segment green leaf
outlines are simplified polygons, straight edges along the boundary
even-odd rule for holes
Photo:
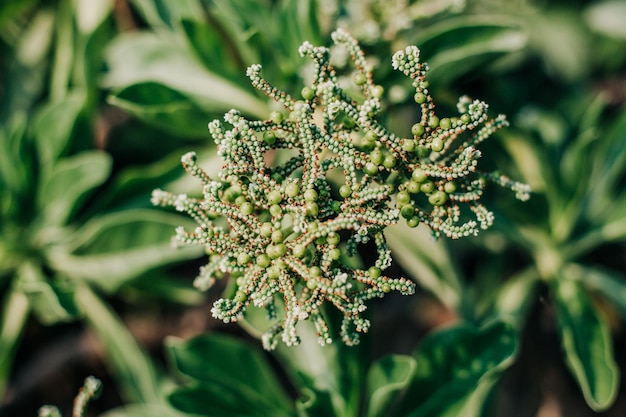
[[[148,82],[129,85],[108,98],[109,103],[120,108],[147,123],[183,137],[208,137],[206,110],[202,109],[187,97],[179,92],[159,83]]]
[[[517,334],[513,326],[506,322],[498,321],[480,328],[462,324],[451,328],[438,331],[428,336],[418,348],[415,357],[417,368],[409,388],[406,392],[397,415],[409,417],[446,417],[461,416],[465,417],[480,416],[486,398],[502,371],[512,364],[517,351]]]
[[[193,225],[190,221],[177,215],[150,209],[134,209],[107,214],[90,220],[75,236],[74,246],[50,252],[49,257],[54,267],[72,279],[89,281],[108,292],[112,292],[129,281],[154,268],[198,256],[203,252],[201,247],[186,247],[178,249],[171,246],[171,241],[175,228],[180,225]]]
[[[510,318],[513,322],[521,327],[525,321],[527,314],[534,304],[540,281],[537,273],[534,267],[530,267],[520,272],[499,285],[496,289],[496,295],[494,301],[494,316]]]
[[[51,167],[70,145],[73,131],[74,131],[77,121],[85,103],[85,98],[83,94],[75,92],[63,100],[49,104],[39,111],[32,123],[33,127],[33,133],[36,143],[41,165],[45,167]]]
[[[595,309],[581,283],[560,276],[552,282],[552,290],[557,315],[558,327],[565,356],[566,362],[576,379],[589,406],[596,411],[605,410],[612,405],[615,400],[618,391],[619,377],[619,369],[614,361],[612,341],[608,326],[604,319]]]
[[[417,364],[414,358],[409,356],[397,355],[390,355],[382,358],[374,363],[370,369],[367,378],[367,393],[368,405],[366,411],[366,417],[382,417],[387,415],[389,407],[393,402],[397,394],[407,387],[415,371]]]
[[[187,341],[171,338],[167,340],[168,352],[172,363],[177,370],[184,375],[191,378],[195,381],[186,387],[175,390],[168,398],[180,410],[208,416],[288,416],[293,414],[292,406],[288,398],[281,388],[281,384],[260,351],[235,338],[222,335],[207,335],[196,337]]]
[[[53,168],[48,177],[44,179],[39,189],[38,204],[47,225],[64,225],[79,208],[83,200],[108,178],[112,163],[110,156],[103,151],[86,151],[76,155],[60,160]]]
[[[43,324],[48,325],[55,324],[59,322],[72,320],[79,314],[73,299],[73,289],[65,285],[60,284],[56,284],[46,277],[40,266],[27,262],[20,267],[17,277],[18,279],[17,288],[25,294],[28,298],[31,308],[37,317]]]
[[[402,221],[400,224],[392,226],[386,234],[388,244],[394,256],[394,260],[398,261],[406,272],[425,289],[431,292],[447,307],[454,311],[463,312],[462,284],[453,266],[453,262],[442,240],[434,241],[428,228],[422,227],[415,229],[410,228]]]
[[[422,32],[414,42],[420,49],[424,61],[428,62],[430,69],[428,77],[431,83],[447,83],[506,54],[521,51],[527,44],[527,34],[521,29],[518,21],[485,15],[477,16],[466,16],[447,19]]]
[[[204,68],[188,49],[177,40],[164,34],[160,35],[144,32],[135,32],[121,35],[109,44],[107,60],[110,69],[103,81],[106,87],[120,89],[136,84],[151,82],[161,84],[180,94],[208,113],[215,112],[222,113],[236,107],[245,114],[264,119],[269,115],[268,104],[252,95],[253,87],[243,89],[222,77]]]
[[[193,415],[179,412],[168,405],[163,404],[130,404],[111,409],[99,415],[99,417],[193,417]]]
[[[201,2],[197,0],[132,0],[130,2],[137,11],[150,26],[157,29],[165,27],[173,28],[178,21],[183,18],[189,19],[193,18],[200,19],[204,16],[203,9]]]
[[[22,292],[11,288],[6,294],[2,300],[2,314],[0,317],[0,398],[4,398],[4,395],[12,368],[14,355],[22,335],[29,311],[29,300]]]
[[[606,0],[593,3],[586,8],[583,15],[588,25],[596,32],[619,39],[626,39],[626,27],[623,23],[626,19],[626,3],[620,0]]]
[[[626,317],[626,276],[622,273],[598,266],[589,266],[582,264],[570,264],[565,269],[565,275],[571,279],[576,280],[589,289],[597,292],[619,309],[623,317]]]
[[[159,404],[161,400],[156,371],[148,356],[137,343],[124,324],[120,319],[101,298],[85,285],[79,285],[76,292],[76,301],[90,326],[95,332],[104,345],[107,353],[107,359],[124,397],[128,401]]]

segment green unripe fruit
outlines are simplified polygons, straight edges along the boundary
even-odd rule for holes
[[[313,202],[317,201],[318,197],[319,197],[318,192],[314,189],[310,188],[305,191],[304,196],[305,201],[309,202]]]
[[[412,179],[417,182],[420,183],[422,183],[426,181],[428,177],[424,171],[418,168],[412,172]]]
[[[339,201],[335,200],[334,199],[331,203],[331,206],[332,210],[338,213],[341,211],[341,204]]]
[[[425,103],[426,99],[426,95],[420,92],[416,92],[414,95],[414,101],[419,104],[421,104]]]
[[[457,188],[457,186],[455,182],[453,181],[451,181],[444,184],[444,191],[449,194],[451,194],[455,192]]]
[[[427,194],[433,192],[435,188],[435,186],[433,182],[431,181],[427,181],[423,183],[422,183],[420,187],[420,191]]]
[[[414,228],[418,226],[419,222],[419,218],[417,217],[413,217],[409,219],[408,219],[406,223],[410,228]]]
[[[332,232],[327,235],[326,239],[329,245],[335,246],[336,245],[340,242],[340,238],[339,234],[335,233],[336,232]]]
[[[385,293],[389,293],[391,291],[391,287],[390,284],[386,283],[385,283],[381,285],[380,289]]]
[[[285,188],[285,194],[289,197],[295,197],[299,194],[300,190],[300,187],[295,183],[289,183]]]
[[[415,123],[412,127],[411,129],[411,133],[416,137],[419,137],[424,134],[425,130],[424,126],[419,123]]]
[[[434,129],[439,126],[439,118],[436,116],[431,116],[428,120],[428,126],[432,129]]]
[[[254,207],[251,203],[246,201],[246,202],[243,203],[240,208],[240,212],[245,216],[249,215],[254,211]]]
[[[280,229],[273,231],[271,235],[271,240],[276,243],[279,243],[283,241],[284,237],[284,233]]]
[[[275,204],[273,205],[271,205],[269,210],[271,215],[274,217],[277,217],[281,215],[282,213],[282,209],[279,205]]]
[[[354,75],[353,80],[355,84],[360,86],[365,84],[367,82],[367,78],[365,74],[359,72]]]
[[[280,277],[281,269],[281,268],[276,265],[273,265],[267,269],[268,278],[271,280],[275,280],[279,278]]]
[[[375,266],[371,266],[368,270],[368,276],[369,274],[370,278],[375,279],[379,278],[382,274],[382,272],[380,268]]]
[[[237,257],[237,263],[242,266],[245,265],[247,265],[252,259],[250,255],[248,253],[242,252]]]
[[[422,145],[418,146],[417,146],[415,150],[415,155],[419,158],[423,158],[429,155],[429,151],[427,147]]]
[[[315,96],[315,92],[314,89],[308,86],[306,86],[302,88],[301,93],[302,97],[306,100],[310,100]]]
[[[272,224],[269,222],[265,222],[261,225],[260,232],[262,236],[268,237],[272,234],[273,228]]]
[[[397,202],[399,206],[403,206],[409,203],[411,199],[410,194],[406,191],[399,191],[396,196]]]
[[[234,298],[234,301],[241,303],[245,302],[247,299],[247,295],[242,291],[236,291]]]
[[[440,126],[443,130],[447,130],[451,128],[451,120],[448,118],[444,118],[442,119],[441,119],[439,124]]]
[[[364,141],[369,145],[374,145],[378,139],[378,135],[372,130],[368,130],[370,131],[367,131],[364,137]]]
[[[340,187],[339,192],[340,196],[344,198],[348,198],[352,193],[352,191],[351,187],[346,184],[345,184]]]
[[[401,216],[407,219],[414,217],[415,213],[415,208],[412,204],[407,204],[403,206],[402,207],[400,211]]]
[[[464,114],[460,116],[460,119],[462,123],[467,124],[471,121],[471,116],[470,118],[469,114]]]
[[[282,113],[278,111],[272,111],[270,114],[270,120],[275,124],[280,124],[284,119],[284,117]]]
[[[341,250],[337,248],[335,248],[330,250],[329,251],[328,253],[331,260],[336,260],[340,259],[341,255]]]
[[[375,149],[369,154],[369,158],[372,163],[378,165],[382,163],[384,156],[383,152],[379,149]]]
[[[383,166],[390,169],[391,168],[395,167],[396,163],[396,158],[392,155],[390,154],[386,154],[383,161]]]
[[[282,196],[279,190],[271,190],[267,195],[267,202],[273,205],[279,204],[282,200]]]
[[[372,89],[372,95],[376,98],[382,98],[384,94],[384,87],[383,87],[379,85],[375,85]]]
[[[259,267],[264,268],[265,268],[270,265],[270,259],[268,255],[266,254],[259,254],[256,259],[256,263]]]
[[[428,199],[429,203],[435,206],[440,206],[445,204],[448,198],[447,194],[443,191],[437,190],[439,191],[437,191],[430,195]]]
[[[403,139],[402,142],[402,149],[406,152],[413,152],[415,149],[415,141],[411,139]]]
[[[378,174],[379,169],[378,168],[378,164],[376,164],[372,162],[367,162],[363,168],[365,173],[369,175],[374,175]]]
[[[310,279],[306,281],[306,287],[310,290],[315,290],[317,287],[317,283],[314,281]]]
[[[435,152],[440,152],[444,147],[444,143],[442,139],[438,138],[434,138],[431,143],[431,150]]]
[[[276,141],[276,135],[274,131],[272,130],[268,130],[263,133],[263,139],[266,144],[270,146],[274,145]]]
[[[292,250],[292,254],[297,258],[303,258],[306,252],[306,247],[302,245],[295,245]]]
[[[310,268],[310,273],[312,277],[317,277],[321,276],[322,272],[320,268],[318,266],[314,266]]]
[[[239,195],[241,196],[236,197],[234,201],[235,204],[239,206],[240,206],[244,203],[248,201],[247,200],[243,195]]]
[[[412,194],[418,193],[420,190],[420,183],[412,180],[406,183],[405,186],[408,192]]]
[[[312,201],[307,201],[305,204],[305,209],[307,214],[313,217],[316,217],[319,213],[319,208],[318,204]]]

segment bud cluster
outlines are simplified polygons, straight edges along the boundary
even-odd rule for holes
[[[441,233],[453,238],[474,234],[492,224],[493,216],[479,201],[486,183],[491,181],[515,190],[519,198],[528,199],[529,187],[498,175],[481,173],[476,169],[480,153],[475,147],[507,122],[502,116],[488,121],[486,103],[463,98],[459,102],[459,117],[438,119],[425,77],[427,66],[419,61],[419,49],[410,47],[393,55],[393,66],[414,80],[415,100],[421,107],[421,121],[413,126],[412,137],[403,138],[387,130],[378,119],[383,89],[374,83],[363,53],[355,40],[344,31],[333,32],[334,43],[345,46],[355,65],[354,85],[360,89],[360,99],[354,99],[340,85],[327,48],[304,43],[298,51],[313,60],[315,75],[312,85],[303,88],[299,100],[278,89],[261,77],[261,65],[253,65],[246,71],[254,86],[276,101],[284,110],[272,112],[266,121],[248,120],[235,109],[209,124],[209,130],[218,147],[218,153],[225,163],[217,178],[211,178],[198,164],[194,153],[182,157],[183,167],[203,184],[202,199],[155,190],[152,203],[172,207],[191,216],[199,225],[194,231],[176,230],[178,242],[204,246],[212,259],[201,270],[195,285],[206,291],[218,276],[228,275],[236,284],[232,296],[216,301],[211,314],[227,323],[240,319],[249,305],[264,307],[276,323],[263,335],[264,348],[273,350],[279,339],[290,346],[300,343],[295,327],[300,320],[311,319],[316,327],[319,343],[331,343],[331,332],[323,313],[323,306],[332,305],[343,314],[340,335],[345,344],[358,344],[359,333],[367,332],[371,323],[363,316],[367,300],[395,291],[411,295],[416,285],[405,278],[392,278],[382,274],[392,262],[383,231],[403,218],[410,226],[427,223],[437,236]],[[368,261],[356,257],[364,244],[375,248],[377,256]],[[475,218],[466,220],[467,213],[473,213]]]

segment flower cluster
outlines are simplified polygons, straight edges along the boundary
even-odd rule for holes
[[[266,308],[276,324],[263,335],[264,348],[273,349],[280,338],[289,346],[300,343],[295,325],[306,318],[314,322],[321,345],[333,341],[322,307],[330,303],[344,315],[340,333],[345,344],[357,344],[359,333],[367,332],[371,323],[363,316],[367,300],[395,291],[411,295],[415,284],[404,278],[387,277],[382,273],[392,262],[383,231],[403,217],[409,225],[428,224],[435,233],[455,237],[473,234],[491,224],[493,215],[478,201],[488,179],[514,189],[522,199],[528,198],[528,187],[494,174],[483,174],[475,170],[480,153],[475,146],[507,122],[502,116],[488,121],[484,103],[463,98],[459,101],[460,117],[438,119],[425,81],[426,65],[419,62],[418,49],[411,47],[394,55],[393,66],[414,79],[415,99],[421,106],[421,121],[413,126],[413,137],[403,138],[388,131],[377,119],[381,106],[382,87],[375,85],[363,53],[355,40],[342,30],[333,33],[333,40],[347,49],[355,65],[354,85],[360,89],[360,99],[354,99],[340,85],[327,48],[304,43],[298,51],[313,60],[315,77],[312,85],[304,87],[298,100],[278,89],[261,77],[261,65],[251,65],[247,73],[253,85],[281,105],[284,110],[272,112],[267,120],[249,121],[234,109],[208,126],[224,164],[217,178],[211,178],[197,163],[195,154],[189,152],[181,159],[186,170],[203,184],[202,199],[155,190],[152,203],[172,207],[193,217],[199,225],[194,231],[177,230],[177,240],[185,244],[204,245],[212,260],[202,269],[195,283],[201,289],[209,289],[219,274],[231,276],[236,286],[233,296],[216,301],[211,314],[227,323],[241,318],[249,304]],[[376,248],[375,260],[354,262],[360,246],[368,244]],[[476,219],[462,221],[461,203],[467,205]],[[465,131],[474,133],[463,140]]]

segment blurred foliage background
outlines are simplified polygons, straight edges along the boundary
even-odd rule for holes
[[[35,415],[40,404],[54,403],[69,411],[74,393],[86,375],[95,374],[106,382],[103,397],[94,403],[92,415],[123,416],[156,415],[383,415],[390,403],[398,416],[624,416],[626,403],[620,370],[625,367],[626,265],[626,3],[622,1],[438,0],[100,0],[4,0],[0,5],[0,375],[0,416]],[[193,148],[209,170],[220,168],[205,125],[233,107],[250,117],[267,118],[274,105],[250,86],[245,67],[260,62],[269,81],[285,91],[298,92],[308,79],[309,64],[296,53],[304,40],[330,46],[330,31],[343,27],[359,40],[375,67],[375,82],[384,86],[387,124],[403,135],[418,118],[409,82],[390,69],[391,54],[410,44],[417,45],[431,68],[428,77],[436,104],[449,112],[463,93],[488,102],[492,112],[506,114],[512,124],[485,148],[485,164],[534,187],[531,201],[523,204],[496,188],[487,196],[496,215],[495,227],[476,238],[432,241],[427,230],[396,227],[388,232],[398,274],[413,278],[421,288],[415,297],[383,299],[373,307],[374,331],[360,348],[333,347],[285,350],[270,358],[246,331],[212,321],[207,310],[219,293],[200,294],[190,285],[203,256],[195,248],[172,249],[169,242],[175,226],[189,223],[176,213],[150,208],[149,193],[158,186],[189,193],[197,192],[179,167],[179,156]],[[240,373],[247,368],[276,381],[271,385]],[[196,372],[203,367],[214,368],[221,378]]]

